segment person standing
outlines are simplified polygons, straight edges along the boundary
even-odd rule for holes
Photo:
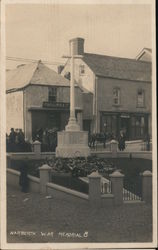
[[[48,131],[46,128],[43,132],[42,141],[42,151],[47,152],[48,152],[48,148],[49,140],[48,135]]]
[[[107,136],[105,131],[103,134],[103,147],[106,148],[106,142]]]
[[[27,193],[28,191],[29,186],[27,185],[29,184],[28,179],[28,175],[27,177],[28,171],[28,165],[26,160],[25,160],[21,162],[20,171],[19,185],[21,186],[21,191]]]
[[[118,147],[120,151],[124,151],[125,147],[125,136],[123,132],[124,131],[120,131],[120,134],[118,140]]]
[[[14,130],[14,128],[11,128],[9,136],[9,151],[11,152],[15,152],[15,146],[16,134]]]
[[[18,138],[18,148],[20,152],[23,152],[24,151],[25,141],[24,133],[23,133],[22,129],[19,129],[17,136]]]

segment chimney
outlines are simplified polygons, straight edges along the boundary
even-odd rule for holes
[[[69,41],[70,47],[72,42],[73,44],[73,54],[76,55],[83,55],[84,53],[84,39],[82,38],[76,38],[72,39]]]
[[[58,74],[62,74],[61,73],[64,68],[64,66],[63,65],[59,65],[57,68]]]

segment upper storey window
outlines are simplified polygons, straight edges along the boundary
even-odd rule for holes
[[[145,101],[145,91],[143,89],[139,89],[137,92],[137,106],[140,107],[144,107]]]
[[[66,72],[64,75],[65,78],[69,80],[71,79],[71,73],[70,72]]]
[[[49,102],[56,102],[57,100],[57,88],[55,87],[49,87]]]
[[[114,88],[113,91],[113,104],[116,105],[120,105],[120,89],[118,88]]]
[[[86,74],[85,73],[85,66],[84,65],[80,65],[79,67],[79,71],[80,75]]]

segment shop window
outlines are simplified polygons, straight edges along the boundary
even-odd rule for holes
[[[117,132],[117,119],[116,115],[103,115],[105,114],[101,115],[101,132],[105,132],[108,134],[106,135],[112,136],[110,135],[116,136]]]
[[[56,102],[57,100],[57,88],[55,87],[50,87],[49,90],[49,99],[48,97],[49,101],[50,102],[53,103],[51,102]]]
[[[131,120],[131,127],[132,139],[139,139],[144,138],[145,134],[145,117],[143,116],[134,116],[136,117],[132,117]]]
[[[144,90],[140,89],[139,89],[137,93],[137,106],[140,107],[144,107],[144,100],[145,102],[144,98],[145,100],[144,96],[145,98],[145,94]]]
[[[116,105],[120,105],[120,89],[118,88],[114,88],[113,91],[113,104]]]
[[[86,74],[85,73],[85,66],[84,65],[80,65],[79,67],[79,71],[80,75]]]

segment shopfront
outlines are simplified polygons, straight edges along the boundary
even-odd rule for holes
[[[101,112],[100,119],[100,132],[105,132],[112,135],[117,138],[121,130],[124,131],[127,140],[133,140],[140,139],[144,139],[148,133],[148,124],[149,114],[143,113],[128,113],[114,112],[116,113],[108,112]]]
[[[65,130],[65,127],[68,123],[70,113],[69,108],[70,110],[70,104],[68,103],[56,102],[52,103],[48,102],[43,102],[43,107],[33,107],[29,109],[29,112],[31,112],[31,119],[32,135],[32,139],[34,139],[36,137],[37,131],[40,131],[42,134],[45,129],[59,131]],[[80,110],[76,110],[76,117],[79,124],[83,123],[80,120],[82,116],[79,114],[81,114],[81,110],[79,109]]]

